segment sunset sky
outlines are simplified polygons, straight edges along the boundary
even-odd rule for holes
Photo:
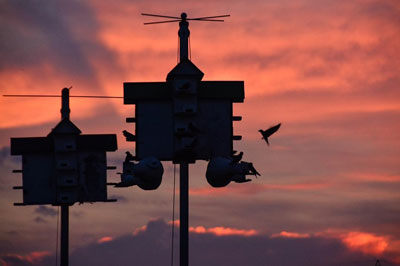
[[[191,17],[231,14],[224,23],[190,22],[192,62],[205,74],[203,80],[243,80],[245,84],[245,102],[234,104],[234,114],[243,116],[243,121],[234,123],[234,133],[243,136],[242,141],[233,143],[235,150],[244,152],[243,160],[252,162],[262,176],[244,184],[232,183],[221,189],[212,188],[205,179],[207,162],[199,161],[190,167],[190,265],[245,265],[312,266],[345,265],[374,266],[377,258],[382,259],[381,265],[400,265],[400,2],[396,0],[301,0],[141,1],[135,0],[93,1],[46,1],[0,0],[0,94],[60,94],[61,88],[72,86],[71,95],[123,96],[123,82],[165,81],[166,75],[177,63],[178,23],[146,26],[142,23],[155,20],[141,16],[141,12],[178,16],[184,11]],[[119,199],[116,203],[75,204],[70,209],[70,265],[169,265],[171,253],[171,228],[174,167],[171,162],[162,162],[165,170],[161,187],[154,191],[144,191],[137,187],[117,189],[109,187],[109,197]],[[10,155],[10,137],[45,137],[60,120],[60,98],[12,98],[0,97],[0,265],[56,265],[57,207],[47,206],[14,207],[13,202],[22,202],[22,192],[11,188],[22,184],[21,174],[11,174],[12,169],[21,169],[21,157]],[[71,99],[71,120],[86,134],[118,134],[118,152],[108,153],[108,165],[116,165],[119,169],[109,172],[108,181],[117,183],[126,151],[134,152],[134,145],[125,141],[121,130],[134,131],[134,125],[125,123],[125,118],[134,115],[133,105],[123,105],[122,99]],[[282,122],[281,128],[270,140],[271,146],[267,146],[257,131]],[[178,237],[175,242],[175,265],[179,265]]]

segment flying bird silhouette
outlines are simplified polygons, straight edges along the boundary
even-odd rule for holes
[[[262,139],[264,139],[269,146],[268,136],[269,137],[276,132],[280,128],[281,124],[280,122],[279,124],[272,127],[266,130],[262,130],[260,129],[259,131],[262,135]]]

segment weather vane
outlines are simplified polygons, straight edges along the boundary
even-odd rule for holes
[[[166,23],[179,22],[179,26],[180,26],[178,34],[179,36],[179,47],[180,61],[184,59],[184,58],[188,58],[188,41],[190,34],[189,27],[188,29],[189,24],[188,21],[198,21],[219,22],[223,22],[225,21],[219,18],[229,17],[231,15],[224,15],[212,16],[193,18],[188,18],[186,12],[182,12],[180,17],[160,15],[152,14],[142,13],[143,16],[157,17],[162,18],[168,18],[169,20],[149,22],[145,22],[144,25],[148,25]]]
[[[164,18],[169,18],[169,20],[150,22],[145,22],[144,25],[157,24],[175,22],[185,22],[190,20],[199,21],[203,21],[220,22],[224,22],[224,20],[220,19],[215,19],[217,18],[230,17],[230,15],[224,15],[212,16],[193,18],[187,18],[187,13],[183,12],[180,17],[170,16],[151,14],[143,13],[140,15],[146,16]]]

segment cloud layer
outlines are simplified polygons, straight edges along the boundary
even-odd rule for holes
[[[400,254],[399,160],[400,136],[399,74],[400,66],[400,5],[396,0],[300,1],[192,1],[89,1],[49,2],[41,0],[34,2],[0,1],[0,94],[58,94],[63,87],[73,86],[71,95],[122,95],[122,83],[126,81],[162,81],[176,62],[177,24],[145,26],[141,23],[152,19],[140,16],[141,12],[177,15],[183,10],[191,16],[232,14],[224,23],[190,22],[192,60],[205,74],[204,80],[245,80],[246,102],[234,105],[234,114],[243,116],[243,121],[234,123],[234,133],[243,136],[243,141],[234,143],[235,150],[244,151],[244,161],[252,161],[262,176],[247,184],[233,184],[221,189],[210,188],[204,177],[207,164],[202,161],[190,166],[191,245],[193,264],[221,265],[221,260],[239,264],[251,260],[252,265],[323,265],[324,259],[333,257],[335,265],[350,260],[369,259],[376,256],[399,260]],[[71,209],[71,244],[73,261],[91,264],[89,254],[103,254],[104,262],[114,265],[112,257],[122,264],[136,254],[138,263],[169,261],[169,230],[164,222],[156,221],[142,227],[151,218],[171,219],[174,167],[169,163],[164,163],[165,171],[162,184],[157,191],[142,191],[136,187],[124,189],[109,188],[109,197],[119,199],[118,203],[74,205]],[[0,98],[0,213],[6,213],[0,220],[0,252],[4,261],[26,264],[51,262],[56,232],[56,211],[47,207],[13,207],[13,202],[21,202],[22,194],[10,188],[21,185],[21,174],[11,174],[11,170],[21,168],[21,159],[9,156],[9,137],[46,136],[60,119],[60,99]],[[125,142],[121,130],[134,131],[134,126],[123,121],[134,115],[134,108],[122,104],[121,100],[90,100],[73,98],[71,102],[71,118],[85,134],[114,133],[118,135],[119,152],[108,155],[109,165],[116,165],[120,172],[125,150],[134,151],[134,145]],[[270,148],[261,141],[258,131],[282,121],[282,127],[270,140]],[[117,182],[119,177],[115,172],[109,172],[109,182]],[[131,235],[132,228],[143,228],[135,235]]]
[[[206,230],[191,230],[190,237],[190,265],[306,265],[310,264],[321,265],[341,265],[351,263],[355,265],[373,265],[374,261],[373,256],[380,256],[385,255],[387,244],[385,238],[359,232],[350,233],[342,238],[325,235],[315,236],[286,232],[274,236],[262,235],[256,233],[248,234],[240,234],[238,229],[224,228],[225,234],[220,234],[219,230],[202,228]],[[71,253],[70,260],[72,265],[127,265],[133,263],[137,265],[161,265],[170,263],[171,249],[171,227],[162,220],[153,220],[134,233],[113,238],[105,235],[96,242],[77,248]],[[47,252],[35,252],[25,256],[7,255],[2,256],[2,260],[9,265],[49,265],[54,258]],[[178,244],[175,248],[175,265],[179,265]]]

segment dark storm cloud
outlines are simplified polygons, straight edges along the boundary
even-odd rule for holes
[[[16,156],[11,156],[10,151],[10,147],[6,146],[1,148],[0,149],[0,167],[8,160],[9,160],[14,163],[18,163],[22,160]]]
[[[284,266],[311,265],[341,265],[354,261],[364,261],[372,257],[349,251],[339,240],[330,238],[314,237],[298,239],[292,238],[271,238],[265,235],[258,235],[245,237],[236,235],[224,236],[218,236],[211,234],[190,233],[190,265],[232,265],[280,265]],[[128,265],[133,263],[137,265],[165,265],[170,259],[171,227],[161,220],[148,222],[147,228],[133,235],[125,235],[101,244],[95,243],[76,249],[71,255],[71,263],[79,265]],[[176,265],[178,265],[178,257],[176,251]],[[360,263],[355,265],[366,265]]]
[[[1,171],[0,178],[0,191],[10,191],[12,187],[12,185],[10,184],[17,185],[19,184],[14,182],[17,180],[20,182],[19,179],[21,175],[22,174],[18,174],[12,173],[12,170],[17,169],[21,169],[21,160],[20,156],[11,156],[10,153],[10,149],[9,145],[4,147],[0,148],[0,167]]]
[[[10,155],[10,148],[8,147],[2,147],[0,150],[0,165],[2,165],[4,163],[5,159],[9,157]]]
[[[98,60],[104,64],[114,66],[114,56],[99,40],[97,35],[99,27],[94,14],[87,4],[81,1],[0,1],[0,30],[1,34],[0,51],[1,56],[0,70],[6,69],[26,69],[37,66],[41,67],[49,65],[59,73],[63,73],[71,77],[77,77],[89,79],[95,78],[96,74],[89,60],[94,59]]]
[[[86,214],[84,211],[71,211],[71,214],[73,217],[80,218],[84,217]]]
[[[41,217],[39,216],[38,216],[34,219],[35,223],[47,223],[47,221]]]
[[[369,19],[383,20],[387,23],[400,25],[399,8],[399,4],[397,1],[387,0],[381,1],[371,1],[368,3],[363,3],[362,5],[358,5],[357,10],[357,15],[365,17]]]
[[[15,236],[19,235],[19,232],[14,230],[10,230],[12,231],[8,231],[5,233],[11,236]]]
[[[0,262],[4,265],[9,266],[7,265],[14,266],[31,266],[35,265],[33,264],[24,258],[22,256],[9,254],[10,255],[5,255],[1,257]]]
[[[35,209],[35,213],[40,214],[44,216],[48,216],[53,217],[57,215],[57,210],[54,208],[48,207],[44,205],[41,205]]]
[[[330,206],[329,211],[325,210],[326,214],[320,214],[325,217],[332,216],[331,219],[335,219],[339,227],[344,227],[350,224],[356,224],[361,228],[369,229],[372,233],[391,235],[397,238],[400,238],[400,229],[398,225],[400,224],[400,207],[397,201],[382,199],[380,200],[361,200],[357,202],[343,203],[339,206]],[[347,217],[346,220],[339,221],[341,217]],[[335,213],[335,215],[338,219],[327,212]]]

